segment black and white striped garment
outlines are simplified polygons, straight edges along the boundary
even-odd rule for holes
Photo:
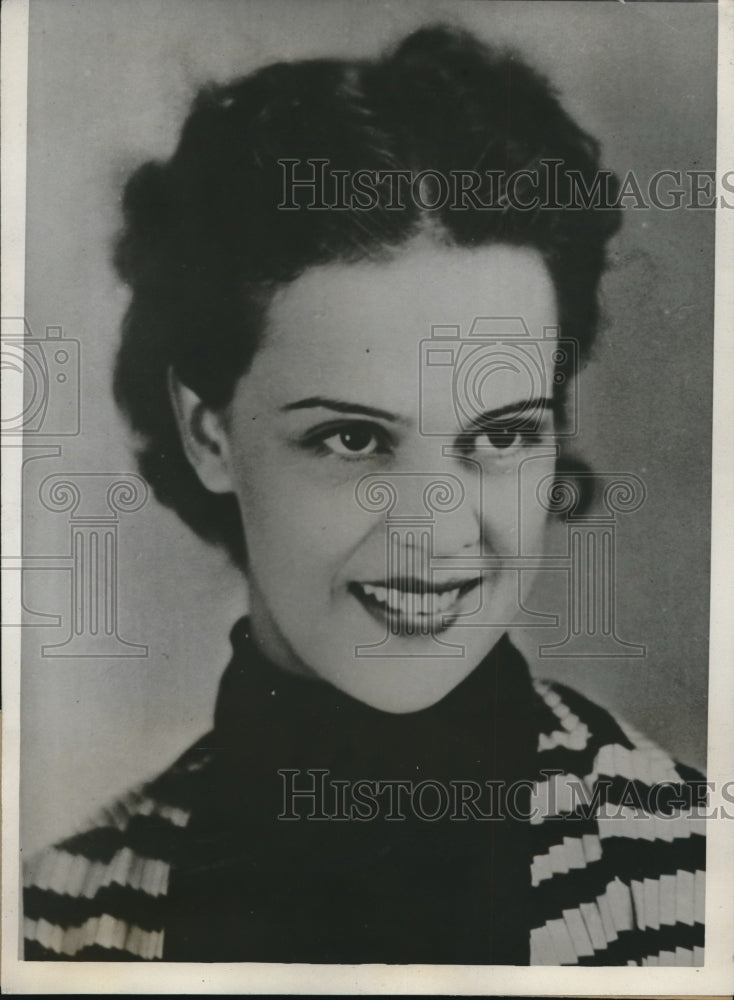
[[[702,777],[695,772],[676,763],[655,744],[565,686],[536,682],[536,689],[556,718],[557,726],[539,736],[540,777],[532,792],[537,815],[530,818],[535,837],[532,866],[533,910],[530,940],[532,965],[586,965],[701,966],[704,958],[705,827]]]
[[[534,685],[542,722],[538,736],[538,773],[533,775],[529,821],[532,834],[531,901],[527,918],[531,965],[703,965],[705,821],[696,814],[703,780],[607,712],[565,686],[536,681]],[[26,960],[160,960],[164,958],[169,883],[192,813],[214,757],[206,737],[159,778],[127,794],[92,820],[87,829],[33,858],[25,867],[24,918]]]

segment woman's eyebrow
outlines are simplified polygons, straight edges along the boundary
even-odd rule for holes
[[[341,413],[355,413],[378,418],[393,422],[404,422],[404,418],[385,410],[360,404],[318,396],[313,396],[287,404],[281,408],[281,412],[311,408],[325,408]]]
[[[518,430],[525,428],[527,422],[533,419],[540,420],[539,411],[555,410],[557,404],[555,400],[551,398],[540,397],[530,399],[520,400],[480,413],[464,424],[461,434],[470,434],[496,429],[506,429],[513,426]],[[503,419],[510,415],[516,417],[518,421]]]
[[[549,397],[539,397],[510,403],[494,409],[485,411],[474,421],[479,422],[490,421],[495,418],[503,416],[509,413],[515,413],[522,414],[526,412],[533,412],[540,409],[552,409],[555,405],[555,401]]]

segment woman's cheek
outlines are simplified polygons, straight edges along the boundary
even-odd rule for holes
[[[482,507],[481,514],[483,543],[484,549],[497,555],[511,555],[516,553],[518,543],[520,510],[517,477],[513,475],[485,476],[482,493]]]
[[[335,491],[317,483],[295,477],[292,481],[279,480],[270,491],[246,491],[241,503],[242,514],[251,562],[251,569],[256,571],[264,567],[271,578],[274,570],[287,589],[295,578],[302,574],[317,573],[320,568],[334,572],[339,568],[329,564],[337,555],[347,553],[358,541],[365,517],[356,506],[353,489]]]
[[[554,468],[554,456],[549,456],[525,461],[513,470],[497,475],[487,475],[484,480],[482,494],[482,519],[484,548],[498,555],[540,555],[548,515],[538,496],[540,485],[546,477],[552,475]]]

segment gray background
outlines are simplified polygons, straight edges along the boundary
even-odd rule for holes
[[[603,142],[605,163],[622,174],[634,169],[644,180],[660,169],[713,169],[715,162],[716,6],[707,4],[346,2],[339,0],[244,2],[178,0],[32,0],[30,21],[26,317],[37,337],[51,324],[81,343],[82,434],[64,441],[36,436],[35,443],[63,443],[61,456],[27,460],[24,481],[25,553],[53,555],[68,551],[69,515],[49,512],[38,502],[38,483],[54,472],[121,472],[134,470],[123,426],[108,395],[110,369],[126,295],[109,267],[109,247],[119,220],[119,191],[127,173],[144,158],[169,155],[189,100],[200,82],[234,76],[272,59],[333,54],[371,54],[426,19],[448,19],[463,23],[488,40],[513,43],[554,80],[572,114]],[[713,297],[713,212],[629,211],[613,247],[612,267],[604,282],[605,322],[592,363],[580,379],[582,452],[597,470],[634,472],[644,480],[649,496],[642,510],[619,520],[618,624],[620,637],[647,646],[645,659],[537,661],[537,644],[559,636],[526,632],[517,636],[537,674],[563,679],[623,715],[689,764],[705,765]],[[217,684],[228,655],[228,629],[244,608],[243,586],[221,555],[198,542],[172,515],[152,502],[119,522],[120,635],[149,647],[148,657],[65,659],[41,656],[41,645],[63,641],[69,627],[69,576],[64,570],[26,573],[25,600],[33,609],[63,616],[61,628],[26,628],[22,672],[22,842],[28,852],[72,829],[97,803],[163,768],[209,725]],[[563,578],[548,572],[529,601],[534,608],[557,610]]]

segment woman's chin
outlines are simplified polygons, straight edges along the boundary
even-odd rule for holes
[[[489,650],[484,645],[478,649],[458,645],[442,649],[426,640],[417,644],[410,638],[404,641],[398,636],[390,636],[390,643],[365,647],[357,651],[353,650],[339,662],[334,662],[332,671],[327,663],[319,673],[321,678],[344,693],[377,710],[393,714],[405,714],[425,710],[442,700],[475,669]]]
[[[270,617],[268,629],[259,628],[257,614],[252,628],[264,652],[278,665],[288,670],[317,679],[372,708],[392,714],[405,714],[425,710],[443,699],[477,667],[507,630],[503,627],[468,625],[463,620],[449,615],[423,622],[414,616],[382,615],[348,595],[329,608],[313,607],[299,617],[301,627],[285,633],[278,628],[278,621],[293,622],[297,614],[288,615],[283,608],[278,618]],[[317,630],[312,627],[314,622],[321,623]]]

